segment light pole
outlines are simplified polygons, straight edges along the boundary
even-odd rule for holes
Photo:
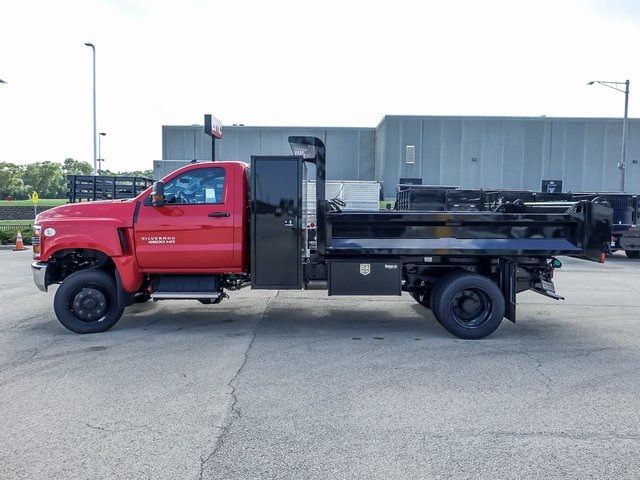
[[[625,82],[603,81],[593,81],[586,83],[593,86],[594,82],[613,89],[625,94],[624,116],[623,118],[622,137],[621,161],[618,165],[620,172],[620,191],[625,192],[626,165],[627,149],[627,138],[628,108],[629,90],[630,82],[631,81],[627,80]]]
[[[93,174],[97,176],[97,151],[96,140],[97,136],[96,113],[96,53],[95,46],[91,43],[87,42],[83,44],[92,49],[93,57],[93,165],[94,169]]]
[[[106,132],[100,132],[98,136],[98,174],[101,174],[102,170],[102,167],[101,162],[103,161],[101,153],[101,137],[106,136]]]

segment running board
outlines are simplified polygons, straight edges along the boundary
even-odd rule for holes
[[[152,300],[171,299],[216,299],[221,296],[221,292],[155,292],[151,293]]]
[[[532,289],[535,292],[548,297],[552,298],[556,300],[564,300],[565,298],[559,295],[555,292],[555,287],[553,282],[542,280],[540,280],[540,283],[535,285]]]

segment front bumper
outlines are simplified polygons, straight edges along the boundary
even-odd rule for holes
[[[47,291],[46,276],[47,264],[39,262],[34,262],[31,266],[35,285],[42,291],[45,292]]]

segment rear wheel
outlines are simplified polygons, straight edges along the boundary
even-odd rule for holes
[[[73,273],[64,280],[56,292],[54,300],[54,310],[59,321],[68,329],[77,333],[94,333],[106,331],[118,322],[124,311],[124,307],[119,305],[115,280],[112,276],[102,270],[92,269]]]
[[[625,251],[626,256],[630,259],[636,259],[640,258],[640,251]]]
[[[431,299],[432,311],[437,319],[447,331],[460,338],[467,339],[481,339],[493,333],[499,326],[503,319],[505,311],[505,303],[502,293],[496,284],[488,278],[481,275],[465,272],[455,272],[444,277],[437,283],[433,291]]]

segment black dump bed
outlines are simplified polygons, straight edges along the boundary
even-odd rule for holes
[[[579,201],[563,213],[550,213],[534,206],[527,206],[524,213],[468,212],[453,211],[423,212],[408,211],[356,212],[329,212],[326,217],[327,228],[326,249],[328,256],[387,255],[412,255],[433,256],[437,255],[478,256],[511,256],[546,257],[558,255],[569,255],[598,261],[610,240],[611,224],[611,209],[606,206],[586,201]]]

